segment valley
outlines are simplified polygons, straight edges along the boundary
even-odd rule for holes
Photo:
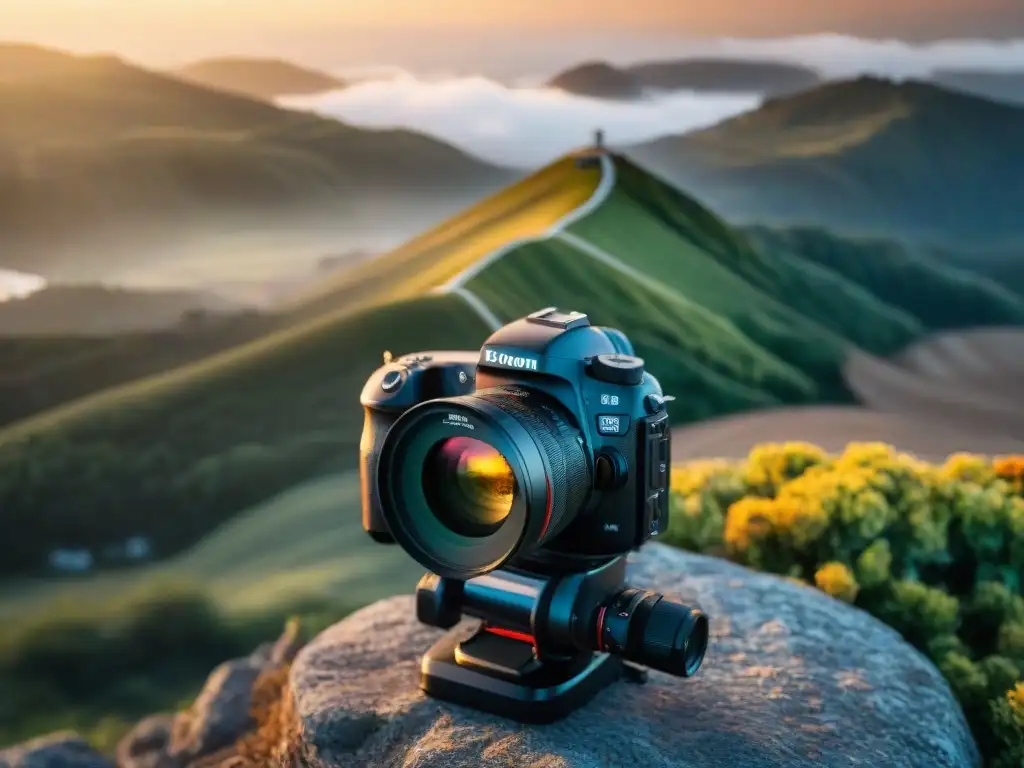
[[[154,542],[156,557],[167,557],[184,550],[241,510],[325,473],[354,464],[362,417],[357,394],[386,349],[398,354],[423,349],[476,349],[496,326],[548,305],[584,307],[594,322],[623,329],[667,392],[682,394],[670,407],[677,425],[766,408],[855,403],[857,390],[846,376],[850,360],[885,358],[945,327],[1024,325],[1024,299],[980,277],[968,279],[901,251],[869,261],[874,271],[849,272],[850,258],[829,262],[835,247],[869,255],[873,247],[783,234],[750,238],[695,201],[618,154],[584,150],[555,162],[393,251],[328,278],[282,313],[268,316],[261,336],[157,375],[83,393],[0,430],[0,535],[19,535],[25,546],[3,566],[10,574],[37,570],[53,541],[96,550],[122,537],[143,536]],[[915,275],[914,283],[893,279],[902,269]],[[951,321],[942,314],[948,306],[961,313]],[[35,365],[35,375],[46,381],[46,367]],[[928,285],[927,301],[917,289],[921,282]]]
[[[175,252],[217,250],[217,242],[240,231],[270,234],[329,230],[335,251],[396,243],[516,178],[516,172],[486,164],[442,142],[406,130],[363,130],[310,114],[283,110],[260,100],[199,86],[107,56],[78,56],[23,46],[2,46],[0,57],[19,73],[16,79],[0,79],[0,107],[8,117],[0,128],[0,222],[6,245],[1,266],[66,281],[112,280],[141,269],[147,251],[160,266]]]

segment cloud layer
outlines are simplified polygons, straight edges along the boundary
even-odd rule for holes
[[[0,302],[18,298],[24,298],[46,287],[46,280],[39,276],[0,268]]]
[[[640,102],[610,102],[578,97],[551,90],[535,88],[508,88],[485,78],[419,79],[407,74],[390,80],[360,83],[347,89],[314,97],[283,99],[287,106],[317,111],[356,125],[375,128],[405,127],[438,137],[482,158],[501,165],[529,167],[542,164],[567,151],[589,142],[595,128],[604,128],[608,142],[623,144],[703,127],[758,106],[759,95],[727,95],[680,93]]]
[[[995,41],[991,40],[947,40],[924,44],[913,44],[898,40],[868,40],[833,34],[823,34],[764,40],[740,39],[724,39],[696,42],[687,46],[685,56],[708,55],[760,58],[796,62],[816,68],[828,77],[843,78],[864,74],[873,74],[901,78],[923,78],[938,69],[954,68],[959,69],[1024,70],[1024,40]]]
[[[761,102],[759,95],[677,93],[637,103],[600,101],[547,90],[540,86],[553,72],[515,77],[520,87],[509,87],[484,77],[437,72],[414,75],[391,66],[339,73],[353,77],[357,84],[343,91],[282,101],[286,106],[317,111],[356,125],[374,128],[406,127],[434,136],[495,163],[526,167],[535,166],[588,141],[594,129],[601,126],[612,144],[625,144],[704,127],[753,108]],[[739,57],[801,63],[817,69],[827,78],[849,78],[863,73],[901,78],[923,78],[938,69],[965,68],[1024,71],[1024,40],[1001,42],[985,40],[955,40],[919,45],[899,41],[867,40],[829,34],[776,39],[724,39],[665,43],[648,47],[641,55],[626,42],[614,48],[620,55],[606,57],[618,64],[630,64],[642,58]]]

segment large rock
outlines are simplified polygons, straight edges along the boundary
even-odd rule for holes
[[[59,732],[32,740],[21,745],[0,751],[0,768],[115,768],[112,761],[93,750],[85,740],[76,734],[69,732]]]
[[[116,749],[117,768],[180,768],[180,762],[172,758],[167,753],[175,717],[170,714],[156,714],[139,721],[119,742]]]
[[[479,768],[515,765],[535,768],[759,766],[976,766],[980,760],[959,706],[936,669],[892,630],[862,612],[804,586],[709,558],[650,544],[631,559],[630,583],[672,594],[701,607],[711,616],[712,636],[705,666],[689,681],[654,672],[645,686],[620,681],[566,719],[549,726],[526,726],[427,698],[418,689],[418,658],[441,633],[416,622],[412,596],[394,597],[359,611],[321,634],[298,655],[290,675],[300,743],[291,747],[305,754],[303,765],[354,768]]]
[[[252,715],[253,689],[258,678],[265,673],[292,661],[302,644],[298,623],[291,621],[278,641],[263,645],[247,657],[224,662],[213,671],[190,708],[177,714],[171,723],[166,742],[143,753],[149,762],[139,762],[139,768],[172,768],[184,766],[230,747],[255,725]]]

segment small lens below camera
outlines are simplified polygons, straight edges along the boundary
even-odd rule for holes
[[[486,537],[497,531],[510,514],[516,489],[514,474],[506,458],[494,447],[480,440],[468,437],[451,437],[437,443],[430,451],[423,466],[423,481],[424,493],[438,520],[453,532],[466,537]]]
[[[631,588],[626,588],[615,595],[597,611],[596,628],[597,649],[619,654],[630,661],[680,677],[689,677],[696,673],[702,664],[709,640],[709,623],[705,614],[697,608],[689,607],[655,592]]]

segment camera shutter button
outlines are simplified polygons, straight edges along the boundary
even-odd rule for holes
[[[591,369],[593,374],[598,380],[619,385],[638,385],[643,381],[644,361],[640,358],[634,356],[619,354],[600,354],[591,359]]]
[[[380,384],[381,388],[384,392],[392,392],[398,389],[402,383],[403,378],[402,373],[398,370],[391,370],[384,374]]]

